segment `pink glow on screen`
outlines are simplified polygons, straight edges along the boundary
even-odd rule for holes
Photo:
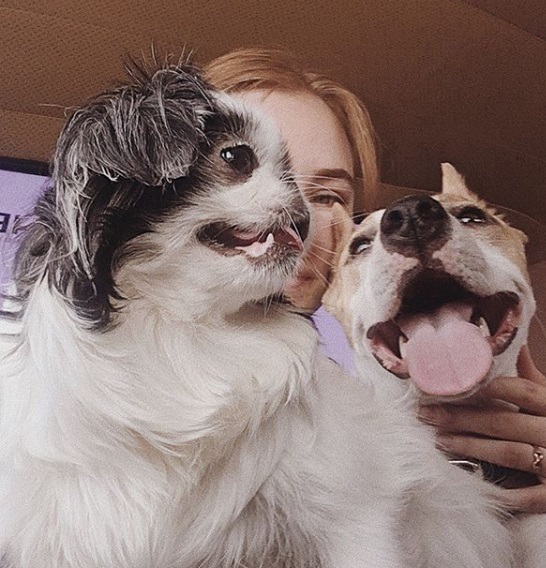
[[[16,248],[16,243],[14,227],[17,218],[32,212],[34,204],[44,188],[47,178],[43,176],[24,173],[0,170],[0,291],[5,292],[11,279],[12,269],[12,264]]]

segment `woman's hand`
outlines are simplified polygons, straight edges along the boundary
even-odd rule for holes
[[[482,460],[531,474],[518,476],[520,483],[517,488],[505,489],[506,504],[514,510],[525,512],[546,513],[546,378],[534,365],[528,349],[524,346],[518,360],[518,377],[499,377],[480,392],[480,399],[477,406],[441,405],[421,408],[420,415],[423,420],[438,427],[438,445],[444,450],[455,455]]]

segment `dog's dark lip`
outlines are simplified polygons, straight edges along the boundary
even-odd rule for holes
[[[433,311],[446,304],[457,302],[471,307],[471,316],[469,322],[483,329],[494,356],[498,356],[508,348],[517,332],[522,308],[519,296],[512,291],[504,291],[488,296],[479,296],[469,291],[464,285],[448,274],[439,272],[425,271],[407,286],[403,294],[399,312],[392,318],[371,326],[366,333],[372,352],[381,365],[400,378],[409,379],[408,369],[400,349],[400,343],[407,339],[399,325],[400,319],[408,315],[412,316]]]
[[[306,237],[309,229],[307,220],[286,225],[274,225],[265,229],[259,228],[234,226],[223,222],[211,223],[199,231],[197,238],[203,244],[227,256],[245,254],[252,258],[258,258],[264,255],[269,249],[282,250],[299,254],[303,253],[303,241]]]
[[[371,351],[378,362],[387,370],[396,376],[402,379],[409,379],[408,367],[402,358],[399,347],[399,339],[404,336],[399,326],[393,320],[389,320],[372,325],[367,331],[366,336],[369,342]]]

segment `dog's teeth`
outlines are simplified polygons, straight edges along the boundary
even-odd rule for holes
[[[491,334],[490,330],[486,321],[483,317],[480,317],[477,324],[481,332],[484,337],[489,337],[492,335]]]
[[[406,345],[408,341],[406,337],[402,335],[400,335],[399,340],[399,348],[402,360],[403,358],[404,360],[406,353]]]
[[[243,246],[239,246],[234,248],[244,251],[248,256],[253,258],[257,258],[265,254],[274,243],[276,239],[271,231],[263,242],[256,241],[249,245]]]

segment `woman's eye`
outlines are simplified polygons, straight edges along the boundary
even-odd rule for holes
[[[466,207],[456,214],[456,218],[463,224],[483,224],[487,222],[487,217],[486,213],[482,210],[476,207]]]
[[[252,173],[257,166],[257,159],[252,149],[247,145],[243,144],[224,148],[220,151],[221,158],[237,172],[244,175],[248,175]]]
[[[311,203],[316,204],[330,206],[334,205],[335,203],[339,203],[344,206],[346,205],[342,197],[338,194],[334,192],[325,192],[323,193],[318,193],[309,195],[308,198]]]
[[[351,255],[356,256],[361,254],[367,251],[371,247],[372,243],[372,239],[365,237],[359,237],[352,242],[349,247],[349,251]]]

